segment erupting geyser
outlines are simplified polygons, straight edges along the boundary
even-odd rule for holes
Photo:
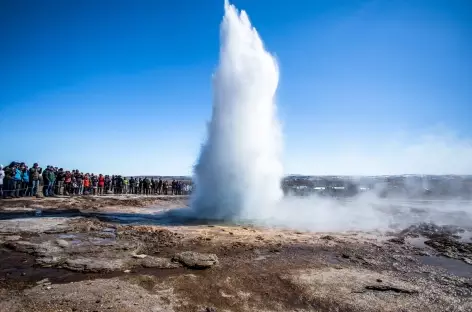
[[[243,10],[239,13],[234,6],[225,1],[225,13],[221,26],[221,40],[219,64],[213,78],[213,104],[212,117],[208,127],[208,137],[202,148],[195,171],[196,190],[191,204],[198,216],[203,218],[232,220],[257,218],[273,207],[283,196],[280,185],[283,175],[283,169],[280,158],[282,143],[280,125],[276,116],[275,95],[278,83],[279,75],[277,63],[273,56],[264,49],[263,43],[256,30],[252,27],[247,15]]]

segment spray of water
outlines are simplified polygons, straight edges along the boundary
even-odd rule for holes
[[[280,157],[282,146],[281,131],[276,115],[275,95],[279,77],[278,66],[273,56],[267,52],[256,30],[252,26],[245,11],[240,12],[226,1],[224,18],[221,27],[221,44],[219,65],[213,77],[213,89],[214,93],[212,117],[208,127],[208,136],[195,167],[196,190],[193,195],[190,213],[192,217],[231,221],[245,221],[272,226],[280,226],[321,231],[365,230],[384,230],[403,227],[420,222],[466,225],[472,223],[472,208],[470,202],[381,200],[374,193],[365,193],[349,200],[338,200],[313,196],[306,198],[287,197],[282,199],[280,184],[283,173]]]
[[[213,77],[213,106],[212,117],[208,127],[208,138],[202,149],[195,171],[196,190],[192,205],[200,217],[231,220],[253,218],[264,209],[270,209],[283,197],[280,185],[283,174],[283,170],[280,159],[281,145],[281,133],[279,123],[276,117],[276,108],[274,100],[279,78],[278,66],[272,55],[267,52],[256,30],[252,26],[245,11],[240,12],[226,1],[225,6],[225,13],[221,27],[221,41],[219,65]]]

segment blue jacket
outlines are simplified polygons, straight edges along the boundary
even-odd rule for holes
[[[19,181],[23,180],[22,179],[22,171],[20,169],[16,168],[16,171],[14,176],[14,180]]]
[[[23,173],[22,171],[22,178],[23,182],[28,183],[29,183],[29,173],[28,171],[24,171]]]

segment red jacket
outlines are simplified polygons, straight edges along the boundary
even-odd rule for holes
[[[98,183],[99,187],[103,187],[105,182],[105,179],[102,175],[100,178],[99,176]]]

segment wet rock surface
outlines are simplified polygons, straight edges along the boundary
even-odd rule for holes
[[[298,311],[465,311],[472,311],[472,286],[471,265],[461,258],[470,257],[469,243],[462,235],[469,230],[452,227],[439,227],[427,224],[415,226],[387,236],[357,232],[353,233],[314,233],[244,226],[195,224],[189,225],[142,225],[122,224],[93,217],[75,217],[47,217],[0,221],[0,311],[43,311],[118,311],[122,312],[161,311]],[[454,255],[454,259],[445,257],[446,253]]]
[[[176,254],[173,258],[174,261],[182,263],[186,267],[194,269],[206,269],[218,264],[218,257],[214,254],[204,254],[196,252],[190,251],[180,253]]]
[[[423,242],[425,246],[430,247],[436,255],[454,259],[458,259],[463,261],[468,264],[472,264],[472,240],[470,240],[471,229],[455,226],[440,226],[428,223],[422,223],[422,224],[411,226],[399,233],[399,236],[389,240],[392,242],[399,243],[405,243],[405,239],[409,237],[417,238],[424,238]]]

